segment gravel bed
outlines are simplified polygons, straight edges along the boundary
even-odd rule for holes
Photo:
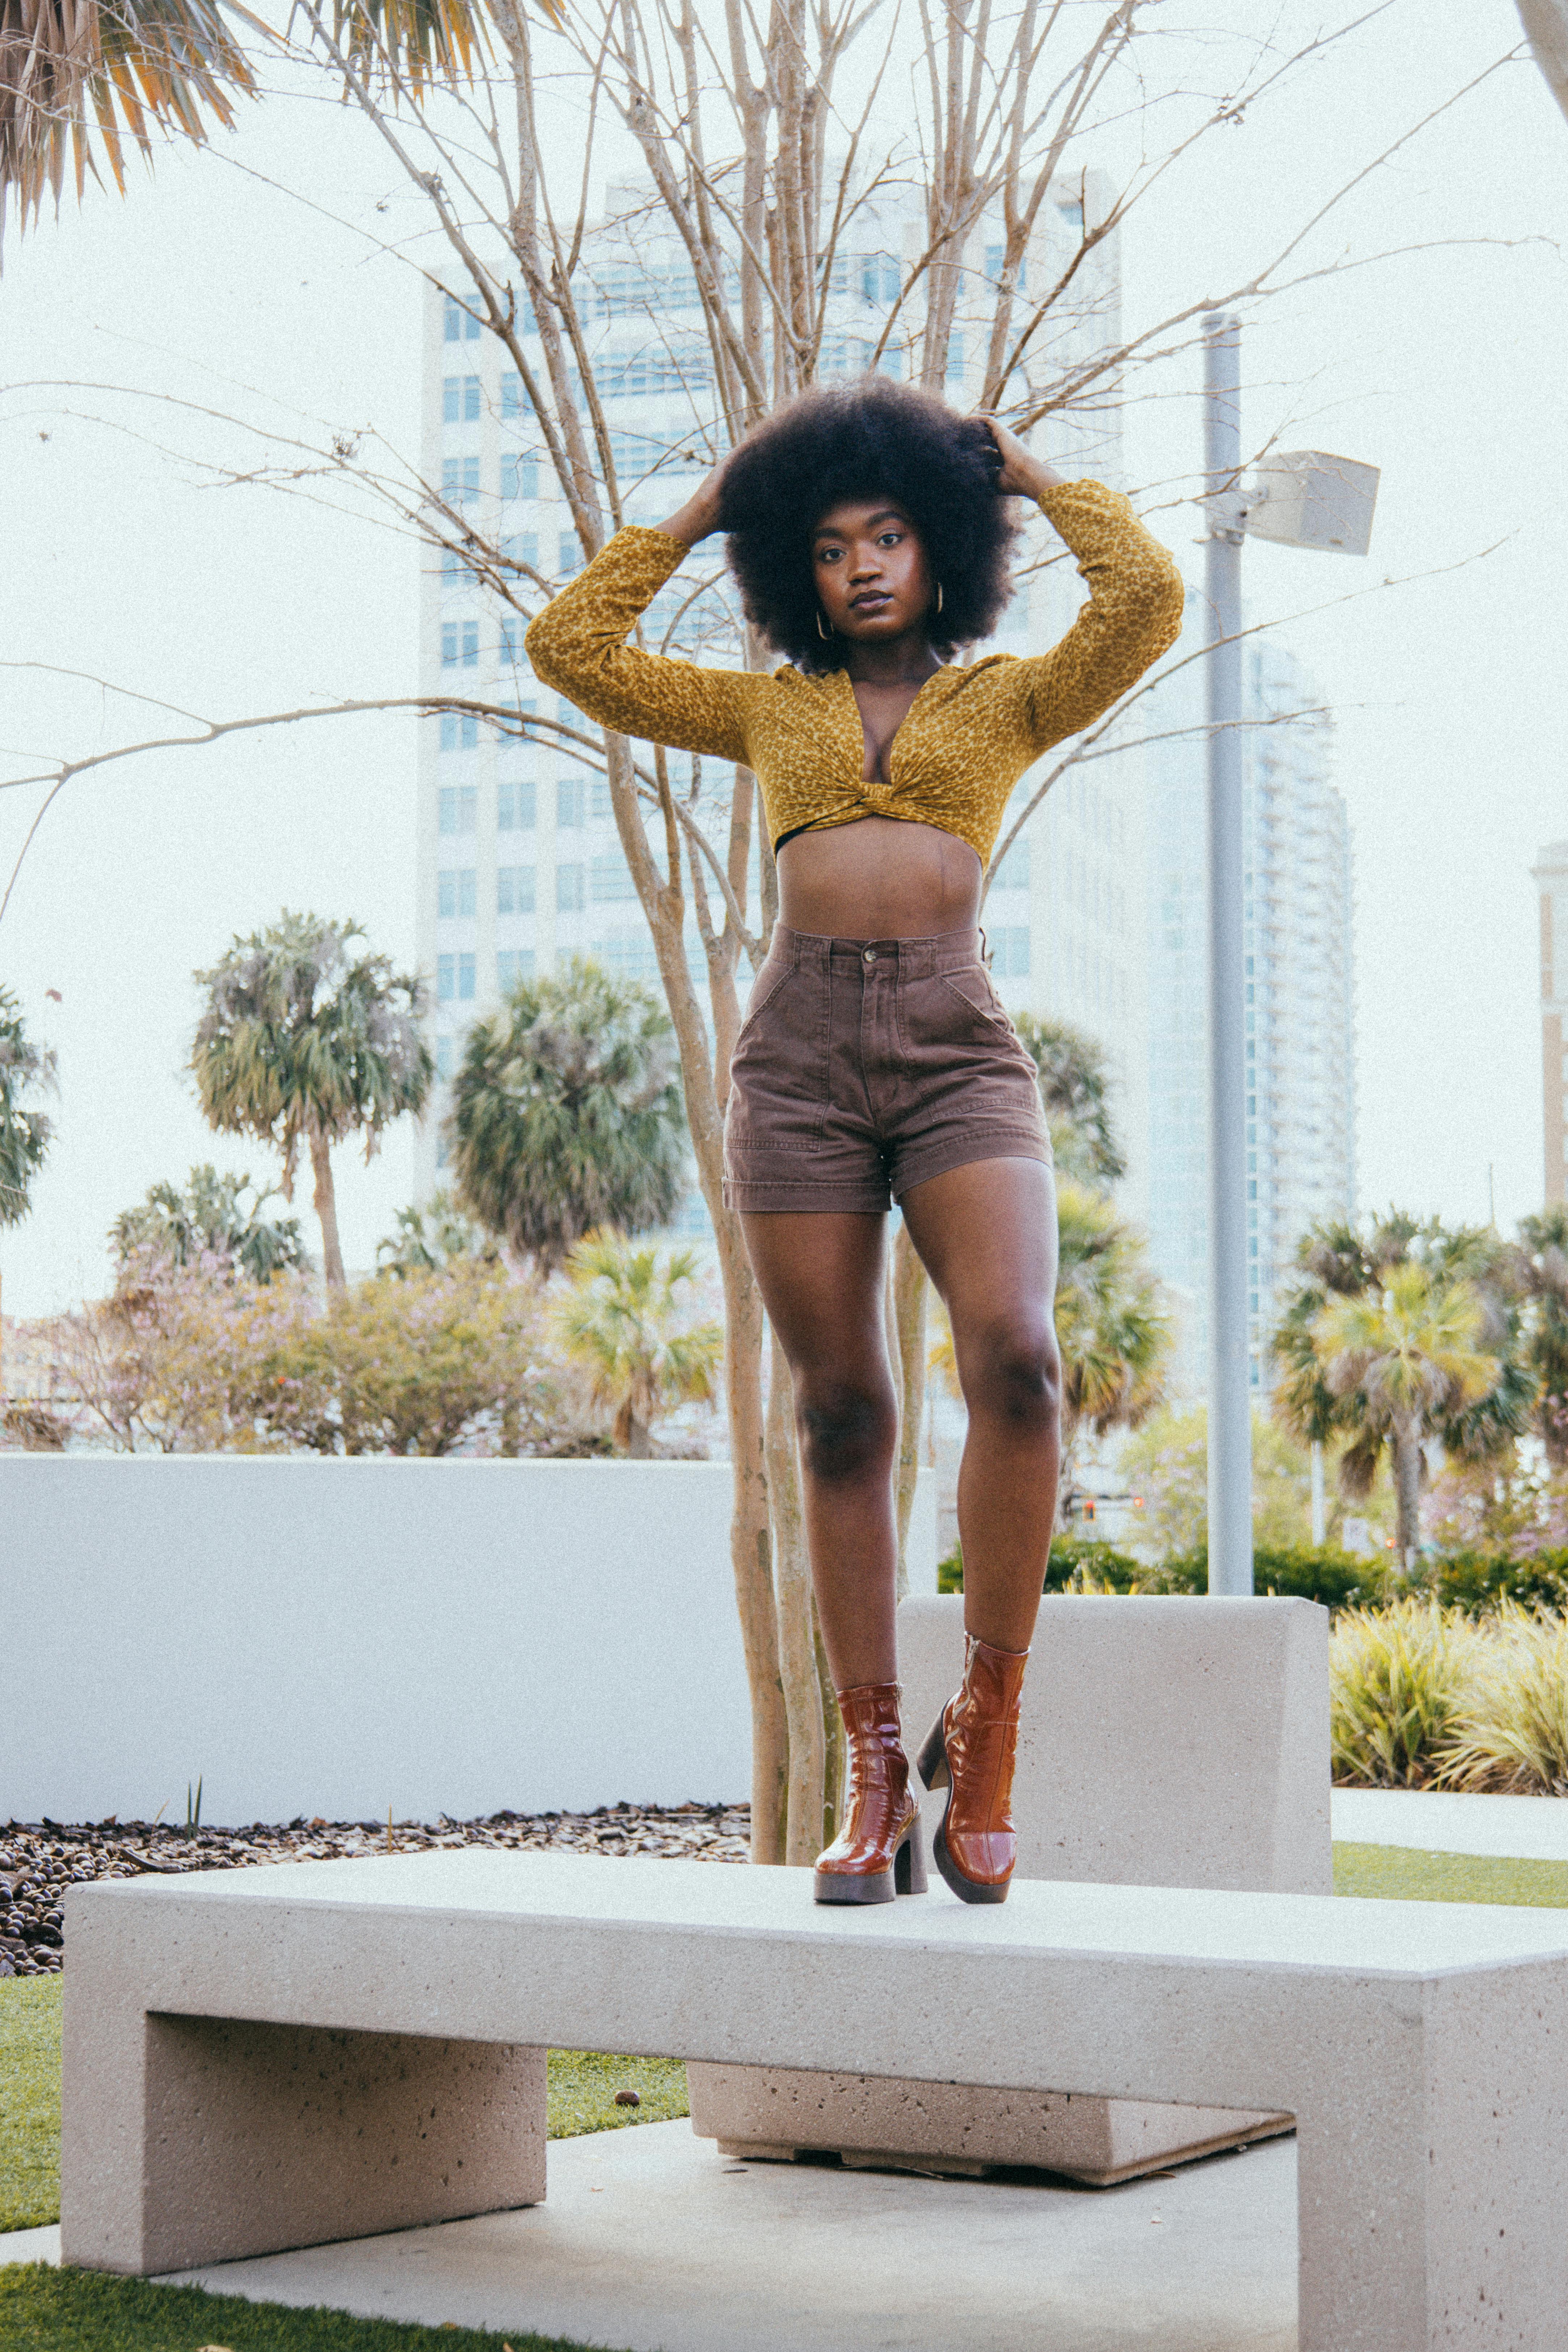
[[[110,1821],[99,1824],[11,1823],[0,1830],[0,1978],[58,1971],[64,1964],[59,1895],[67,1885],[149,1874],[165,1874],[316,1859],[354,1858],[472,1845],[511,1850],[557,1850],[613,1856],[637,1855],[742,1864],[748,1860],[749,1807],[687,1804],[676,1808],[607,1806],[590,1813],[523,1816],[509,1811],[472,1822],[329,1823],[322,1819],[226,1830]]]

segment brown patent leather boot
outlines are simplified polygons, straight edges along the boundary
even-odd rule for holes
[[[928,1790],[949,1787],[949,1800],[934,1840],[934,1858],[945,1883],[963,1901],[974,1904],[1005,1902],[1016,1859],[1016,1832],[1010,1811],[1022,1685],[1028,1653],[1005,1653],[968,1634],[963,1686],[942,1711],[919,1754],[918,1768]]]
[[[854,1687],[838,1693],[848,1752],[848,1787],[843,1826],[834,1843],[820,1855],[816,1868],[815,1900],[820,1904],[872,1904],[894,1901],[895,1895],[923,1894],[927,1887],[921,1818],[909,1785],[909,1769],[901,1742],[899,1705],[900,1685],[886,1684]]]

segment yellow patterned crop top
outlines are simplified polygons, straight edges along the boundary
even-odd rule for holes
[[[864,732],[851,681],[844,669],[812,677],[787,665],[770,674],[702,667],[649,654],[626,642],[640,614],[689,551],[685,542],[657,529],[626,527],[531,623],[524,643],[536,675],[600,724],[634,737],[749,766],[758,777],[771,840],[876,815],[931,824],[970,844],[985,865],[1016,780],[1045,750],[1089,725],[1176,639],[1183,606],[1183,583],[1171,554],[1142,527],[1126,498],[1090,479],[1052,487],[1038,503],[1077,559],[1090,595],[1061,642],[1039,656],[988,656],[968,667],[944,666],[925,681],[896,734],[886,762],[890,782],[863,779]]]

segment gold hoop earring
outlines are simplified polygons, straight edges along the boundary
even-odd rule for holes
[[[934,608],[938,615],[942,614],[943,606],[943,593],[942,584],[940,581],[936,583],[935,604]]]
[[[836,632],[829,626],[825,626],[822,614],[819,608],[816,614],[816,627],[820,637],[825,641],[830,641]]]

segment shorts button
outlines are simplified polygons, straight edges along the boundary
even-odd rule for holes
[[[863,961],[867,965],[874,964],[877,960],[877,951],[872,948],[868,948],[863,952]]]

